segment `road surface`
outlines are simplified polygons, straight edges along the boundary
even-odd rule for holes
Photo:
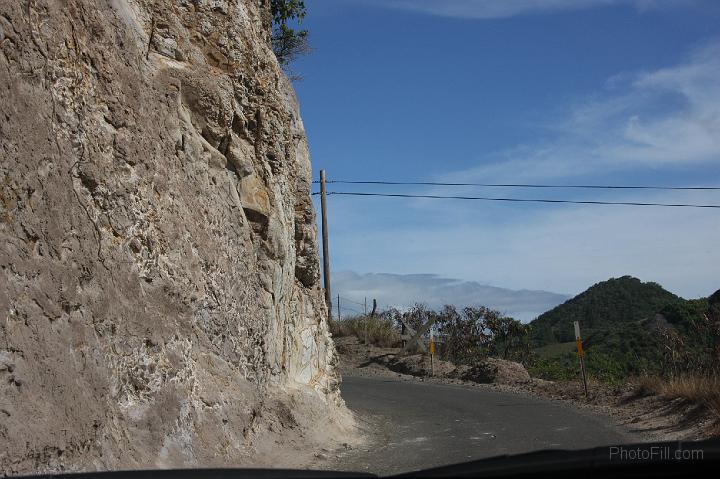
[[[544,449],[578,449],[633,442],[639,442],[639,438],[615,429],[607,419],[557,402],[478,387],[440,384],[378,377],[374,378],[345,376],[341,387],[342,395],[350,409],[354,411],[370,433],[368,445],[344,451],[333,461],[332,469],[374,473],[385,475],[462,462],[506,454],[516,454]]]

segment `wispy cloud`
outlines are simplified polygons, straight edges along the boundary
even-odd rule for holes
[[[338,197],[333,203],[335,250],[344,270],[408,273],[433,272],[447,277],[481,281],[512,289],[529,288],[577,294],[595,282],[626,274],[657,282],[685,298],[708,295],[718,288],[717,266],[720,262],[720,224],[716,210],[598,206],[545,206],[449,201],[367,200],[361,206]],[[701,47],[680,64],[652,71],[619,75],[609,80],[605,91],[567,106],[562,114],[550,119],[545,140],[514,147],[497,155],[493,162],[439,176],[441,180],[492,182],[598,182],[617,173],[615,183],[643,183],[653,173],[673,184],[682,183],[676,176],[683,172],[718,172],[720,153],[720,41]],[[659,202],[720,203],[717,193],[601,192],[502,191],[505,196],[554,197]],[[408,300],[424,300],[427,290],[413,286],[396,292]],[[717,186],[720,179],[705,173],[698,182]],[[471,193],[467,191],[435,189],[434,193]],[[500,193],[484,191],[486,197]]]
[[[646,281],[656,281],[675,293],[687,297],[706,296],[719,288],[716,265],[720,262],[720,222],[715,211],[644,207],[570,206],[555,208],[498,205],[473,202],[439,202],[422,206],[423,215],[433,220],[376,229],[371,222],[363,223],[359,215],[352,227],[337,227],[334,231],[334,256],[338,269],[352,269],[358,271],[384,271],[407,274],[431,272],[447,277],[478,281],[512,289],[525,288],[576,294],[598,281],[628,274]],[[401,290],[380,286],[375,294],[387,291],[388,303],[423,301],[460,301],[455,294],[438,298],[438,287],[417,287],[423,283],[415,282],[412,287]],[[419,206],[409,203],[389,205],[410,211]],[[342,215],[347,211],[336,201],[334,215]],[[678,195],[681,201],[697,201],[696,195]],[[354,290],[346,283],[335,288],[341,293]],[[365,277],[369,284],[362,287],[370,292],[373,277]],[[506,305],[507,311],[519,309]],[[648,196],[650,202],[660,197]]]
[[[644,168],[695,166],[720,161],[720,42],[716,41],[698,49],[682,64],[649,72],[618,75],[608,80],[606,90],[569,106],[559,118],[545,120],[543,127],[547,128],[552,138],[532,144],[518,146],[497,154],[495,160],[470,169],[448,174],[446,178],[464,178],[473,177],[496,180],[561,178]]]
[[[465,281],[428,274],[360,274],[352,272],[339,272],[334,275],[335,290],[341,294],[341,305],[347,313],[359,312],[362,308],[358,303],[362,303],[365,298],[375,298],[381,306],[408,307],[420,301],[432,308],[439,308],[446,304],[461,306],[484,305],[501,311],[521,320],[530,320],[538,315],[567,300],[568,296],[545,291],[515,290],[484,285],[474,281]]]
[[[688,3],[682,0],[372,0],[375,4],[390,8],[403,9],[435,15],[451,17],[484,19],[489,18],[500,18],[532,13],[548,13],[569,10],[576,10],[614,5],[628,5],[641,11],[671,4]]]

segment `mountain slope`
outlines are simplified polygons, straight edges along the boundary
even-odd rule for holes
[[[573,321],[580,321],[583,337],[588,339],[595,334],[630,324],[636,324],[653,316],[667,305],[677,302],[680,298],[664,289],[658,284],[653,282],[643,282],[627,275],[595,284],[582,293],[541,315],[531,323],[533,330],[533,339],[537,347],[558,342],[566,342],[574,340]]]
[[[580,321],[584,347],[587,352],[585,364],[591,377],[612,381],[621,380],[629,375],[664,372],[667,368],[680,370],[684,368],[708,370],[714,361],[712,350],[720,349],[720,345],[708,328],[712,328],[711,319],[720,316],[720,291],[708,298],[685,300],[665,290],[655,282],[644,283],[635,278],[625,276],[599,283],[561,305],[543,314],[531,323],[535,357],[530,369],[533,374],[550,379],[565,379],[577,376],[577,359],[575,351],[573,321]]]

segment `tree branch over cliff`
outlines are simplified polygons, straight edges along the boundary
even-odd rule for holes
[[[309,53],[310,49],[308,41],[308,30],[298,30],[289,26],[289,22],[294,21],[298,24],[301,24],[306,14],[306,8],[303,0],[272,0],[271,5],[271,10],[273,26],[272,37],[272,48],[280,64],[292,79],[300,79],[289,68],[290,64],[301,55],[305,55]]]

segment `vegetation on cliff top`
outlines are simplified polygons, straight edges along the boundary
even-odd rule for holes
[[[309,52],[308,33],[307,29],[295,29],[289,25],[293,21],[299,24],[304,20],[306,13],[306,8],[303,0],[272,0],[271,5],[271,12],[273,21],[272,42],[272,48],[280,64],[290,75],[294,79],[298,77],[289,71],[289,66],[296,58]]]

